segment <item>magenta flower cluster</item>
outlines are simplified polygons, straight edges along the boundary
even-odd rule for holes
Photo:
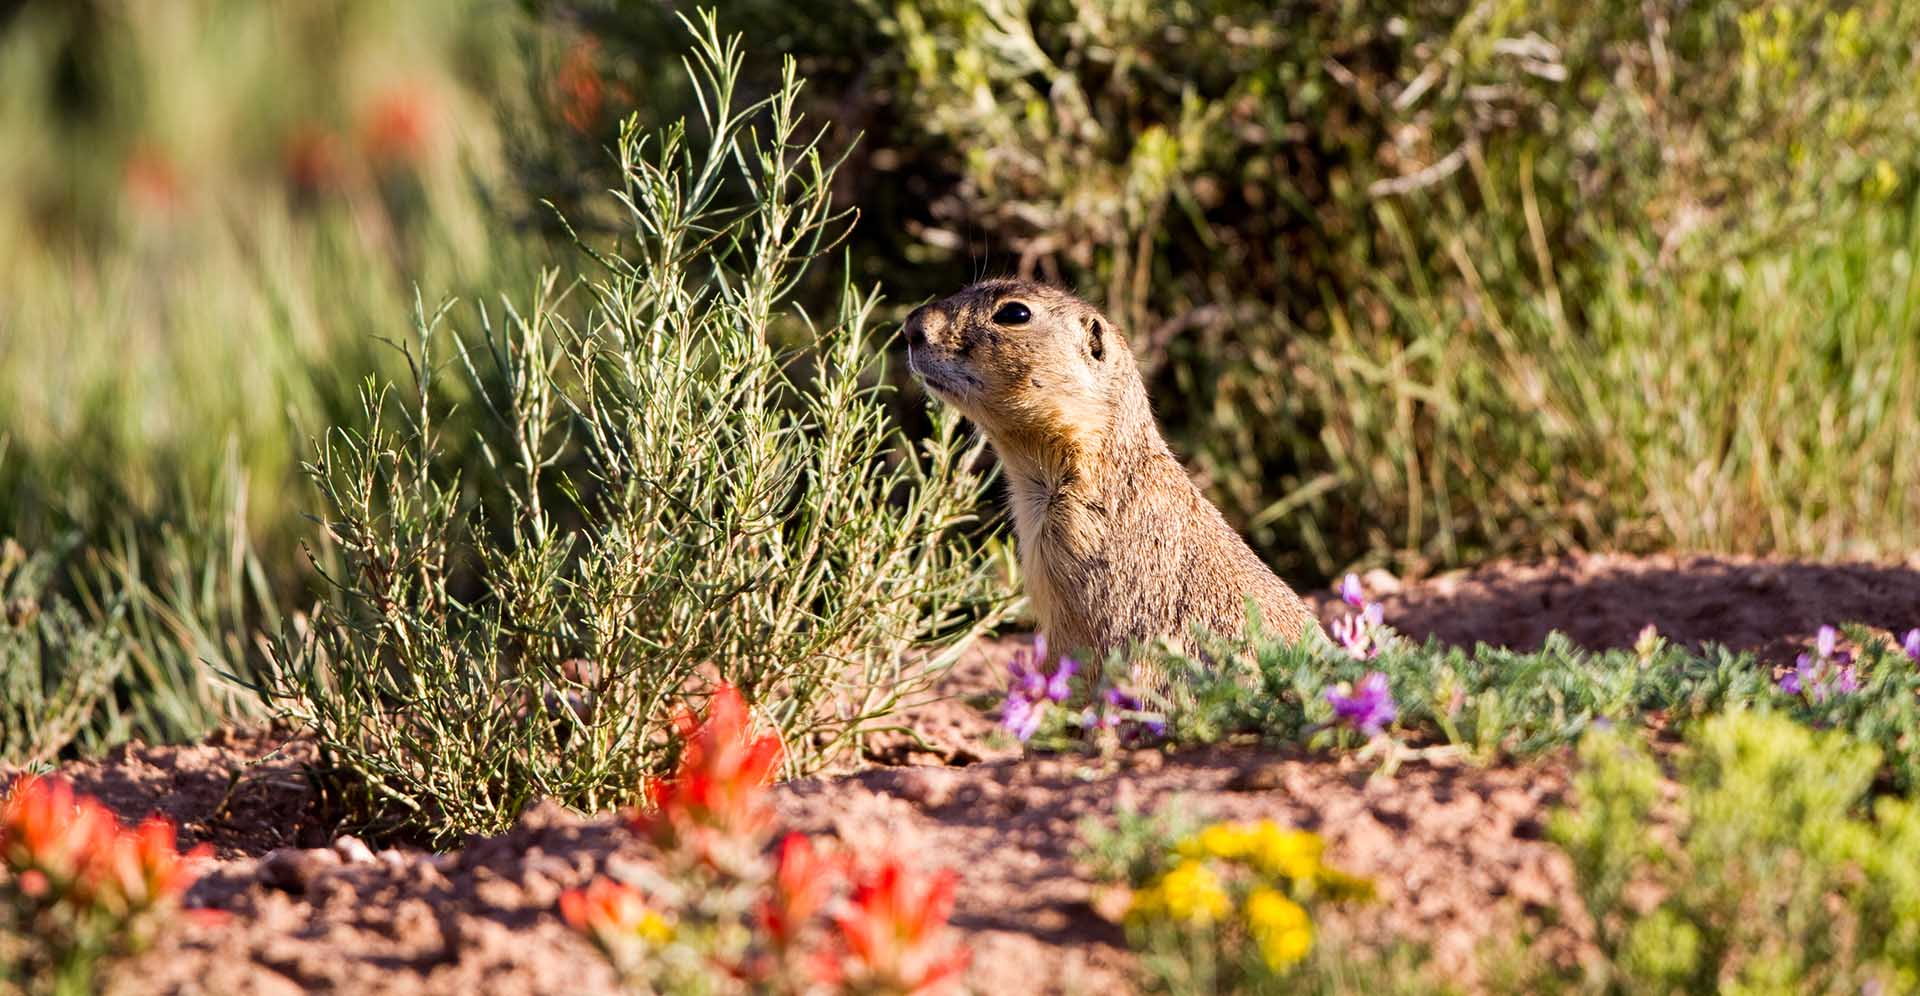
[[[1383,608],[1379,603],[1366,600],[1358,575],[1350,573],[1343,578],[1338,590],[1343,602],[1361,612],[1336,619],[1331,627],[1334,638],[1349,655],[1358,660],[1369,660],[1376,657],[1385,642]]]
[[[1804,696],[1817,704],[1837,695],[1850,694],[1858,690],[1859,684],[1852,654],[1838,649],[1838,629],[1826,624],[1817,633],[1814,654],[1802,653],[1797,656],[1795,669],[1777,679],[1779,688],[1788,694]]]
[[[1920,628],[1913,628],[1906,633],[1901,646],[1904,653],[1916,664],[1920,664]]]
[[[1036,636],[1032,650],[1017,652],[1009,663],[1009,685],[1002,712],[1002,725],[1023,743],[1031,738],[1038,729],[1047,708],[1051,705],[1062,703],[1070,696],[1072,679],[1079,668],[1079,662],[1062,654],[1051,674],[1045,672],[1049,649],[1044,636]]]
[[[1367,674],[1354,686],[1343,683],[1325,692],[1325,698],[1334,708],[1336,724],[1357,730],[1370,737],[1376,736],[1397,718],[1398,710],[1385,674],[1376,670]]]

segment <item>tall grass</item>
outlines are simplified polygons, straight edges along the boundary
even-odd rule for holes
[[[1541,298],[1506,301],[1481,296],[1471,319],[1416,295],[1394,296],[1395,322],[1378,328],[1336,312],[1336,331],[1326,342],[1298,345],[1296,375],[1260,400],[1309,408],[1320,422],[1312,440],[1331,467],[1299,487],[1310,494],[1255,518],[1256,525],[1293,516],[1317,523],[1316,504],[1339,500],[1342,518],[1306,529],[1303,540],[1323,564],[1356,554],[1335,544],[1333,529],[1372,528],[1374,546],[1424,567],[1470,562],[1488,553],[1602,547],[1776,552],[1811,557],[1903,558],[1920,540],[1920,468],[1904,456],[1904,444],[1920,427],[1920,286],[1912,273],[1920,229],[1905,200],[1860,210],[1830,236],[1679,273],[1663,272],[1630,243],[1616,242],[1594,274],[1577,327]],[[1454,252],[1455,275],[1471,283],[1476,272],[1471,254]]]
[[[399,352],[379,341],[408,323],[417,286],[436,296],[531,277],[548,251],[519,221],[533,207],[512,190],[500,122],[541,119],[528,94],[537,39],[517,12],[448,0],[402,5],[356,2],[291,5],[202,0],[163,4],[30,2],[9,13],[0,35],[0,496],[0,534],[51,557],[35,595],[50,612],[79,612],[113,632],[113,660],[89,661],[79,643],[43,660],[50,681],[111,672],[113,684],[78,715],[82,730],[39,747],[93,746],[127,737],[190,739],[223,722],[260,718],[265,706],[245,687],[260,660],[259,632],[311,598],[302,544],[312,497],[300,467],[304,439],[354,411],[361,377],[405,369]]]
[[[464,3],[269,5],[213,0],[154,5],[101,1],[27,4],[0,35],[0,133],[8,136],[0,166],[0,352],[0,425],[10,456],[0,476],[0,530],[32,543],[73,530],[97,544],[199,513],[234,468],[252,493],[249,526],[283,591],[297,572],[300,440],[353,408],[356,380],[399,359],[374,338],[406,322],[415,284],[446,294],[537,271],[538,247],[512,231],[514,200],[490,201],[476,180],[508,189],[496,115],[520,108],[511,98],[527,75],[510,19]]]
[[[1913,196],[1920,160],[1910,136],[1919,105],[1912,5],[1731,1],[1641,4],[1208,0],[1189,4],[918,1],[860,7],[888,40],[889,91],[853,91],[897,153],[875,159],[890,185],[925,191],[909,204],[877,199],[870,238],[916,237],[902,283],[951,287],[986,267],[1057,278],[1098,299],[1131,330],[1172,436],[1216,497],[1281,570],[1311,578],[1363,559],[1416,571],[1576,547],[1729,549],[1817,556],[1905,557],[1919,528],[1911,470],[1893,442],[1920,429],[1913,393]]]

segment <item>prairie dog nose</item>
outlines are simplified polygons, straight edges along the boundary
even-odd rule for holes
[[[929,310],[929,306],[923,304],[908,315],[903,325],[903,331],[910,347],[924,347],[926,343],[925,318]]]

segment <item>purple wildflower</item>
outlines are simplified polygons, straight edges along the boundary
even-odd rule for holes
[[[1333,706],[1337,723],[1359,730],[1369,736],[1378,735],[1385,726],[1397,718],[1398,710],[1384,673],[1375,671],[1365,675],[1355,688],[1344,683],[1325,692],[1325,698]]]
[[[1338,588],[1338,593],[1347,604],[1356,608],[1360,608],[1365,604],[1364,593],[1359,577],[1353,573],[1347,573]]]
[[[1033,700],[1009,692],[1003,707],[1002,726],[1023,742],[1031,738],[1038,729],[1042,717],[1043,707]]]
[[[1816,704],[1823,703],[1835,695],[1849,695],[1859,690],[1859,681],[1852,653],[1838,650],[1839,632],[1834,626],[1821,626],[1817,634],[1813,654],[1803,653],[1797,655],[1794,670],[1777,679],[1777,687],[1786,694],[1806,697]]]
[[[1350,606],[1362,610],[1357,614],[1351,614],[1332,621],[1331,632],[1336,642],[1355,660],[1369,660],[1377,656],[1386,639],[1380,631],[1384,628],[1384,609],[1379,603],[1366,600],[1359,578],[1354,574],[1348,573],[1337,589],[1343,601]]]
[[[1043,636],[1036,638],[1032,651],[1016,653],[1008,663],[1009,685],[1003,709],[1002,725],[1023,742],[1031,738],[1038,728],[1047,706],[1065,701],[1071,695],[1071,680],[1080,665],[1073,658],[1061,656],[1051,676],[1043,670],[1048,651],[1046,642]]]
[[[1915,628],[1907,631],[1901,646],[1905,654],[1916,664],[1920,664],[1920,628]]]
[[[1091,726],[1103,729],[1109,729],[1120,726],[1126,713],[1140,714],[1144,707],[1142,700],[1134,693],[1115,687],[1107,690],[1102,697],[1105,707],[1095,717],[1090,709]],[[1130,739],[1142,732],[1158,737],[1165,734],[1165,723],[1157,717],[1149,715],[1140,715],[1135,718],[1126,720],[1130,727],[1122,731]]]

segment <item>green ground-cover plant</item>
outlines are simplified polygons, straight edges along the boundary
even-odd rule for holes
[[[1367,746],[1391,765],[1408,750],[1444,749],[1488,762],[1573,745],[1592,729],[1618,725],[1638,729],[1655,720],[1678,728],[1727,711],[1748,710],[1785,715],[1810,727],[1839,730],[1882,751],[1888,776],[1902,792],[1920,785],[1920,628],[1898,642],[1861,627],[1847,627],[1857,652],[1842,649],[1840,629],[1824,626],[1815,645],[1790,668],[1712,644],[1695,650],[1672,644],[1649,628],[1631,650],[1585,651],[1555,632],[1536,650],[1412,643],[1386,625],[1379,604],[1367,601],[1357,579],[1349,574],[1341,589],[1351,611],[1332,625],[1332,639],[1313,632],[1296,641],[1264,633],[1255,618],[1239,638],[1195,633],[1188,640],[1120,650],[1086,674],[1072,658],[1062,658],[1048,675],[1039,659],[1016,655],[1002,712],[1003,726],[1018,738],[1040,747],[1067,748],[1115,737],[1204,744],[1247,735],[1318,747]]]
[[[1694,726],[1672,768],[1678,794],[1663,791],[1664,772],[1639,738],[1621,731],[1594,733],[1581,745],[1574,806],[1555,817],[1551,835],[1569,854],[1604,957],[1586,978],[1561,980],[1570,990],[1615,993],[1815,993],[1910,992],[1920,985],[1920,872],[1912,859],[1920,840],[1920,813],[1908,799],[1870,797],[1869,788],[1883,763],[1876,750],[1839,731],[1816,732],[1776,714],[1734,713]]]
[[[965,536],[987,484],[968,469],[979,453],[949,416],[917,444],[889,419],[868,322],[874,299],[846,287],[835,312],[818,320],[787,303],[793,284],[843,224],[828,198],[832,165],[796,115],[797,77],[763,100],[745,101],[735,90],[744,54],[706,18],[697,27],[689,71],[704,97],[699,125],[622,134],[620,203],[631,226],[612,253],[588,249],[587,271],[564,291],[583,299],[576,316],[563,309],[563,287],[550,277],[529,304],[478,310],[479,329],[459,336],[440,328],[448,312],[420,313],[408,351],[414,383],[367,385],[365,419],[328,433],[311,460],[327,537],[342,559],[328,604],[279,641],[269,692],[365,794],[363,815],[444,840],[505,827],[531,799],[546,796],[592,810],[629,802],[646,775],[670,761],[669,715],[716,680],[729,681],[776,722],[795,773],[843,756],[954,655],[953,641],[993,621],[998,603],[985,565]],[[481,459],[463,477],[441,458],[448,434],[472,430]],[[486,414],[467,428],[443,423],[450,385]],[[749,192],[751,206],[735,212],[720,197],[726,188]]]
[[[1920,987],[1920,875],[1911,858],[1920,840],[1920,814],[1911,800],[1872,791],[1886,763],[1876,748],[1843,730],[1817,730],[1784,714],[1736,708],[1688,726],[1682,743],[1654,754],[1645,732],[1622,725],[1591,730],[1581,737],[1570,801],[1550,819],[1549,836],[1569,856],[1596,952],[1574,964],[1549,964],[1527,950],[1523,937],[1487,939],[1479,991],[1499,993],[1905,993]],[[1230,879],[1207,865],[1224,854],[1240,861],[1287,856],[1284,831],[1250,832],[1245,825],[1205,825],[1174,803],[1151,815],[1123,811],[1112,826],[1096,821],[1083,828],[1089,872],[1109,888],[1146,890],[1146,905],[1163,921],[1168,903],[1199,919],[1185,931],[1153,933],[1132,917],[1128,932],[1155,987],[1169,992],[1443,992],[1449,982],[1430,971],[1419,948],[1393,937],[1331,937],[1281,976],[1268,975],[1235,930],[1201,929],[1234,909]],[[1544,911],[1529,931],[1581,911]]]

